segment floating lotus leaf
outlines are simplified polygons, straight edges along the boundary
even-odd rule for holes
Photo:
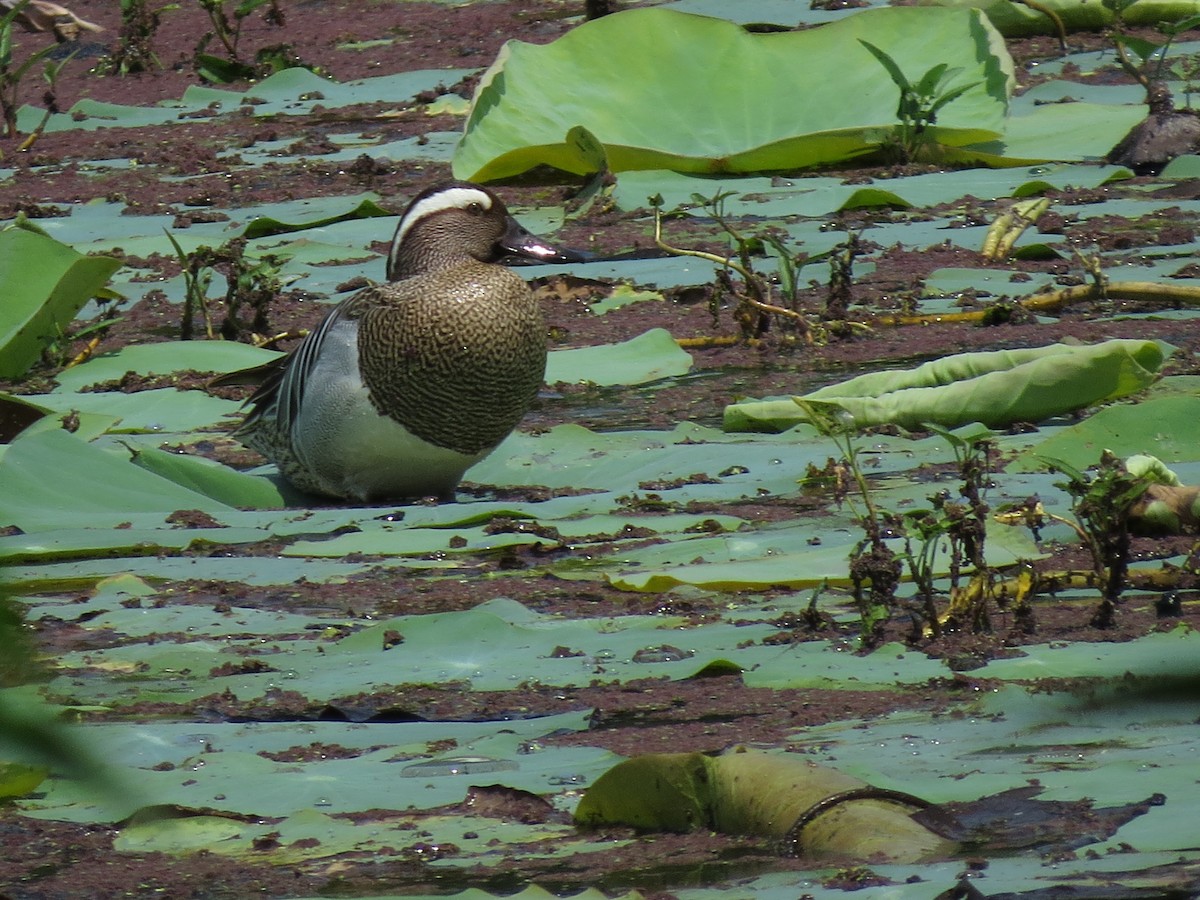
[[[131,512],[169,513],[181,509],[203,509],[212,513],[231,508],[227,505],[153,474],[129,462],[129,453],[122,449],[107,450],[77,438],[60,429],[24,433],[11,444],[0,463],[0,522],[16,525],[28,532],[63,528],[64,522],[111,528],[129,520]]]
[[[1008,467],[1010,471],[1036,471],[1045,467],[1044,458],[1056,458],[1082,469],[1095,464],[1105,449],[1122,457],[1140,453],[1152,453],[1166,462],[1195,461],[1200,440],[1200,396],[1168,396],[1150,398],[1133,406],[1117,405],[1101,410],[1084,420],[1060,431],[1016,458]]]
[[[556,351],[549,356],[545,381],[550,385],[558,382],[573,383],[588,382],[599,385],[635,385],[653,381],[670,376],[687,374],[693,360],[686,351],[682,350],[667,330],[658,328],[626,341],[615,344]]]

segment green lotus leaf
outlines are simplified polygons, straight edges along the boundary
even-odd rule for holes
[[[947,149],[944,154],[947,160],[967,164],[994,166],[1022,166],[1050,160],[1071,161],[1099,161],[1132,127],[1145,118],[1146,108],[1144,104],[1106,104],[1090,102],[1044,104],[1026,112],[1015,108],[1007,123],[1003,141],[976,144],[970,147]]]
[[[7,564],[64,559],[110,558],[120,556],[128,559],[172,551],[179,551],[200,542],[228,544],[262,541],[265,531],[248,528],[202,528],[192,529],[170,528],[129,528],[109,530],[94,528],[67,528],[23,534],[0,536],[0,561]]]
[[[173,388],[162,388],[127,394],[119,391],[83,393],[55,393],[30,396],[39,404],[54,412],[105,415],[118,422],[110,429],[114,432],[157,435],[230,427],[236,421],[227,418],[237,414],[240,403],[211,396],[199,390],[180,391]]]
[[[62,528],[64,521],[111,528],[129,519],[131,512],[170,512],[181,509],[227,510],[232,507],[137,467],[117,452],[105,450],[58,429],[23,434],[13,441],[0,461],[0,524],[15,525],[27,532]]]
[[[269,217],[260,217],[252,220],[246,227],[242,235],[249,239],[294,232],[312,228],[316,228],[354,219],[386,217],[396,214],[381,207],[370,198],[366,198],[353,208],[341,213],[335,213],[317,220],[301,222],[285,222]]]
[[[277,72],[244,92],[193,85],[186,90],[181,98],[150,107],[134,107],[82,98],[66,112],[53,114],[45,126],[46,133],[66,130],[159,125],[175,122],[184,114],[209,117],[234,113],[250,104],[255,117],[308,114],[318,104],[328,109],[363,103],[375,103],[385,96],[392,102],[407,100],[427,91],[435,91],[472,73],[473,69],[435,69],[407,72],[341,83],[317,75],[300,66]],[[44,117],[46,110],[30,105],[23,105],[18,111],[18,131],[31,132]]]
[[[965,9],[978,9],[984,12],[995,27],[1006,37],[1017,37],[1038,34],[1056,34],[1058,25],[1041,8],[1048,9],[1056,15],[1068,31],[1100,30],[1113,26],[1117,20],[1111,4],[1083,0],[1039,0],[1038,8],[1007,0],[917,0],[921,5]],[[1200,13],[1200,4],[1194,0],[1139,0],[1123,7],[1120,16],[1124,24],[1132,26],[1149,26],[1164,22],[1175,22]]]
[[[133,462],[140,467],[179,485],[231,506],[246,508],[265,509],[283,507],[287,501],[275,481],[246,474],[201,457],[169,452],[156,448],[142,448],[133,451]]]
[[[65,371],[57,376],[58,391],[76,391],[92,385],[121,378],[129,371],[144,375],[166,375],[185,370],[204,372],[227,372],[260,364],[281,355],[233,341],[165,341],[157,343],[128,345],[117,351],[97,356],[85,363]]]
[[[911,208],[912,204],[893,192],[876,188],[861,188],[854,191],[852,195],[839,207],[839,211],[845,211],[864,208],[889,207],[895,209],[904,209]]]
[[[726,431],[780,431],[809,419],[800,401],[841,409],[851,416],[856,427],[892,423],[911,428],[930,423],[951,427],[978,421],[990,427],[1004,427],[1015,422],[1036,422],[1141,390],[1154,382],[1165,357],[1163,348],[1154,341],[1112,340],[1089,346],[1058,344],[1033,349],[957,354],[908,370],[871,373],[815,391],[795,400],[748,401],[726,407],[724,425]]]
[[[686,374],[692,365],[692,357],[679,347],[668,331],[658,327],[629,340],[614,344],[555,351],[549,356],[545,381],[549,384],[587,382],[599,385],[632,385],[646,383],[670,376]]]
[[[832,768],[817,766],[804,756],[736,747],[714,758],[701,753],[652,753],[626,760],[606,772],[587,792],[576,809],[575,823],[586,826],[624,824],[645,830],[688,831],[699,829],[788,840],[802,845],[805,856],[831,856],[911,861],[954,852],[956,844],[941,838],[909,818],[914,808],[878,799],[845,800],[843,792],[869,789],[867,783]],[[792,834],[793,825],[835,796],[843,800],[804,827],[802,834]]]
[[[1200,396],[1169,395],[1151,398],[1135,405],[1117,405],[1099,411],[1094,415],[1061,431],[1020,455],[1008,465],[1009,470],[1015,472],[1037,471],[1045,467],[1044,458],[1055,458],[1082,469],[1097,462],[1102,451],[1109,450],[1120,456],[1151,452],[1165,462],[1183,462],[1196,460],[1196,449],[1200,444]]]
[[[748,172],[797,168],[849,159],[875,150],[895,133],[899,92],[859,39],[867,39],[885,51],[915,84],[930,65],[929,47],[938,47],[937,61],[960,71],[951,87],[973,85],[939,112],[932,138],[944,146],[961,146],[1000,138],[1013,84],[1013,65],[999,35],[979,12],[967,10],[888,8],[865,11],[814,30],[754,35],[728,21],[658,9],[633,9],[586,23],[546,46],[510,41],[481,80],[453,166],[456,177],[487,181],[513,176],[543,163],[577,175],[594,171],[601,153],[590,141],[580,149],[580,127],[599,144],[611,171],[658,168],[697,173]]]
[[[0,377],[15,378],[22,376],[39,357],[44,349],[61,335],[87,301],[100,292],[121,263],[109,257],[88,257],[44,234],[18,227],[0,231],[0,340]]]
[[[31,793],[42,783],[49,774],[49,770],[45,767],[0,761],[0,798],[7,798],[18,797]]]

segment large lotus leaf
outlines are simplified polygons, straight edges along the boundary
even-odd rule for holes
[[[310,228],[316,228],[350,220],[391,216],[395,214],[381,207],[368,197],[353,208],[343,213],[335,213],[325,218],[310,222],[296,223],[287,223],[268,217],[260,217],[253,220],[247,225],[243,233],[245,237],[253,239],[271,235],[289,233]]]
[[[996,30],[976,11],[901,8],[868,10],[815,30],[754,35],[728,21],[656,9],[634,9],[589,22],[545,46],[509,41],[481,81],[452,167],[457,177],[489,181],[515,175],[543,163],[578,175],[598,169],[598,155],[580,147],[599,143],[611,171],[654,168],[708,173],[790,169],[843,160],[875,150],[894,133],[899,91],[859,39],[864,39],[886,51],[915,84],[935,61],[960,70],[952,85],[974,85],[939,112],[933,138],[950,147],[1000,138],[1013,82],[1012,63]],[[581,127],[593,141],[579,141]],[[936,60],[930,58],[929,47],[938,47]]]
[[[38,404],[56,412],[67,413],[72,411],[109,416],[120,421],[111,431],[157,435],[187,432],[205,429],[220,430],[235,423],[227,417],[235,415],[241,406],[238,402],[214,397],[198,390],[181,391],[173,388],[162,388],[127,394],[120,391],[80,393],[63,392],[32,396]]]
[[[1114,679],[1106,685],[1098,681],[1092,693],[1046,693],[1008,685],[982,696],[975,715],[960,717],[902,711],[855,728],[844,723],[805,729],[795,735],[796,749],[881,786],[912,792],[934,800],[959,799],[1017,786],[1025,778],[1038,778],[1049,791],[1062,796],[1092,796],[1106,803],[1136,801],[1157,790],[1170,797],[1163,818],[1172,822],[1171,806],[1195,802],[1200,786],[1192,777],[1179,779],[1197,752],[1194,691],[1171,690],[1171,678],[1194,670],[1195,637],[1176,630],[1118,644],[1027,645],[1030,656],[995,661],[974,674],[988,679],[997,663],[1006,668],[1005,679],[1054,677],[1060,672]],[[880,758],[894,753],[905,758],[904,766],[880,766]],[[1171,848],[1179,833],[1140,849]],[[1095,665],[1079,670],[1075,661],[1084,656],[1095,657]],[[1171,663],[1160,664],[1160,654],[1166,653]]]
[[[1200,396],[1173,395],[1153,398],[1134,405],[1118,405],[1101,410],[1094,415],[1061,431],[1018,456],[1007,468],[1012,472],[1035,471],[1045,468],[1045,458],[1059,459],[1082,469],[1097,463],[1103,451],[1108,450],[1122,457],[1143,453],[1151,453],[1165,462],[1191,461],[1196,459],[1200,438]]]
[[[1163,348],[1153,341],[1113,340],[1090,346],[1054,345],[1026,350],[966,353],[943,358],[911,370],[872,373],[807,394],[801,400],[838,407],[850,415],[857,427],[889,423],[911,428],[928,422],[950,427],[978,421],[990,427],[1002,427],[1017,422],[1037,422],[1105,400],[1127,395],[1153,383],[1164,360]],[[807,413],[793,400],[739,402],[726,408],[724,426],[727,431],[783,430],[807,419]]]
[[[821,529],[821,542],[814,544],[814,530],[811,524],[754,533],[693,539],[685,542],[652,545],[623,553],[618,559],[623,571],[610,576],[611,583],[620,589],[647,592],[668,590],[682,584],[709,590],[731,591],[786,586],[797,589],[849,582],[846,567],[857,537],[849,528],[838,528],[826,523]],[[988,563],[1000,567],[1045,556],[1025,532],[996,525],[988,527]],[[945,546],[940,544],[930,561],[932,569],[939,576],[949,572],[950,557]],[[892,502],[892,494],[876,493],[876,502]]]
[[[202,509],[214,513],[231,507],[132,465],[126,451],[107,451],[58,429],[23,434],[13,441],[0,462],[0,524],[16,525],[26,532],[62,528],[65,522],[111,528],[119,525],[135,512],[159,512],[164,514],[181,509]]]
[[[467,611],[389,618],[337,640],[310,638],[319,618],[302,631],[293,616],[239,609],[227,613],[174,603],[152,617],[161,630],[190,636],[177,642],[157,642],[137,611],[118,608],[110,601],[87,610],[100,622],[87,628],[129,626],[145,639],[93,651],[66,653],[57,661],[63,672],[47,689],[74,704],[122,705],[154,702],[187,703],[222,691],[243,699],[266,696],[283,685],[317,703],[343,699],[350,714],[360,693],[394,685],[456,682],[459,690],[494,691],[511,689],[522,683],[583,686],[596,678],[598,666],[611,678],[627,680],[651,677],[688,678],[709,664],[726,658],[747,671],[779,655],[779,648],[759,643],[779,630],[768,622],[714,622],[701,629],[684,628],[685,619],[647,615],[575,620],[539,615],[502,596]],[[816,677],[828,679],[836,664],[823,654]],[[813,671],[800,669],[789,676],[814,678]],[[40,606],[43,615],[61,615],[64,611]],[[265,651],[264,636],[273,630],[277,636]],[[887,677],[895,683],[894,666],[888,666]]]
[[[661,196],[663,209],[681,207],[695,215],[702,215],[695,198],[727,194],[722,201],[726,216],[785,217],[822,217],[819,226],[825,226],[824,217],[845,207],[861,186],[847,183],[843,177],[709,177],[658,170],[621,172],[612,196],[621,208],[630,211],[646,207],[653,196]],[[1044,165],[1028,171],[982,170],[943,171],[878,180],[873,183],[908,204],[924,207],[938,206],[970,197],[986,200],[1027,196],[1054,188],[1098,186],[1130,174],[1119,166],[1073,165]],[[805,237],[806,249],[811,255],[814,251]],[[832,237],[844,241],[844,236],[834,231]]]
[[[47,345],[59,337],[90,298],[100,291],[121,264],[118,260],[106,257],[87,257],[72,248],[38,232],[21,228],[0,230],[0,340],[0,377],[15,378],[22,376],[38,358]]]
[[[194,853],[199,850],[276,866],[332,857],[340,854],[395,853],[397,823],[404,821],[396,811],[380,810],[371,815],[332,816],[313,809],[302,809],[280,820],[247,822],[228,817],[197,815],[191,810],[181,817],[154,819],[124,828],[114,842],[115,850],[130,852]],[[476,831],[465,830],[463,816],[421,816],[420,834],[412,833],[413,847],[453,843],[458,854],[469,854],[473,864],[486,863],[490,855],[497,862],[517,851],[528,852],[536,847],[539,858],[571,857],[578,853],[606,849],[607,842],[578,840],[574,828],[559,822],[532,823],[489,820],[487,828]],[[384,765],[371,769],[372,777],[387,779],[389,774]],[[366,769],[366,764],[357,762],[358,769]]]
[[[1078,102],[1041,105],[1022,113],[1016,107],[1008,120],[1003,140],[946,150],[947,159],[962,163],[995,166],[1021,166],[1049,160],[1098,162],[1135,125],[1146,117],[1145,104],[1124,105]]]
[[[487,527],[445,528],[399,527],[407,523],[363,522],[356,531],[321,540],[295,542],[280,552],[287,556],[343,558],[353,553],[384,556],[430,554],[446,555],[475,553],[479,550],[524,544],[553,544],[556,539],[531,533],[491,533]],[[647,532],[653,532],[662,538],[682,539],[704,527],[718,526],[727,531],[735,531],[744,521],[731,516],[668,514],[648,519],[631,515],[583,516],[565,520],[555,519],[554,530],[563,538],[605,534],[619,535],[624,529],[634,529],[643,539]],[[0,536],[0,557],[6,539]]]
[[[1009,0],[917,0],[923,6],[980,9],[1005,37],[1018,37],[1036,34],[1057,34],[1058,25],[1042,9],[1048,9],[1056,15],[1067,30],[1100,30],[1113,26],[1116,20],[1112,4],[1087,0],[1039,0],[1037,8]],[[1123,7],[1120,16],[1126,25],[1156,25],[1161,22],[1175,22],[1200,13],[1200,4],[1194,0],[1139,0]]]
[[[788,437],[771,440],[732,438],[712,429],[686,423],[669,432],[641,431],[597,433],[576,425],[560,425],[538,435],[516,432],[499,449],[468,473],[468,480],[488,484],[534,484],[555,487],[589,488],[611,492],[655,491],[673,500],[687,501],[750,496],[763,491],[782,493],[795,489],[795,479],[807,464],[822,466],[829,455],[829,443],[816,441],[801,446]]]
[[[232,341],[179,341],[129,345],[115,352],[102,354],[83,364],[64,371],[56,377],[59,391],[75,391],[99,383],[119,379],[129,371],[144,375],[165,375],[185,370],[204,372],[227,372],[260,364],[281,355]]]
[[[148,578],[164,581],[175,580],[207,580],[258,586],[291,584],[302,578],[312,582],[339,582],[354,574],[387,566],[388,562],[346,562],[332,560],[218,555],[160,556],[142,558],[133,566],[127,558],[90,559],[25,566],[8,566],[3,570],[5,587],[28,591],[45,591],[69,585],[85,589],[100,579],[135,571]],[[121,520],[92,513],[87,520],[96,527],[118,527],[131,520],[136,528],[153,528],[155,517],[160,525],[164,518],[162,513],[135,513],[126,514]],[[43,531],[54,527],[48,514],[45,522],[38,525]],[[213,540],[219,537],[220,531],[211,530]],[[436,567],[438,563],[428,562],[425,567]],[[56,521],[62,522],[61,512]]]
[[[152,740],[141,725],[104,725],[79,730],[99,754],[134,768],[141,787],[126,799],[127,809],[115,810],[117,819],[148,803],[205,806],[213,810],[255,816],[285,816],[313,808],[331,814],[357,814],[378,809],[425,809],[462,801],[471,785],[499,781],[523,790],[555,793],[554,775],[579,770],[593,778],[614,761],[612,753],[594,748],[549,748],[522,753],[522,745],[546,735],[586,729],[585,713],[570,712],[539,718],[462,723],[373,723],[368,730],[348,724],[314,723],[156,723]],[[112,820],[111,812],[97,809],[96,798],[82,785],[56,780],[46,794],[21,803],[25,814],[74,821]],[[431,758],[430,746],[440,741],[450,748],[463,747],[479,759],[475,773],[421,764]],[[328,741],[358,752],[330,758],[314,753],[308,762],[268,758],[290,748]],[[488,771],[480,763],[489,759],[502,763]]]
[[[792,28],[819,24],[854,14],[858,9],[868,6],[882,6],[887,4],[878,0],[865,0],[852,6],[839,4],[814,4],[810,6],[791,0],[740,0],[736,3],[731,3],[726,0],[676,0],[662,5],[672,10],[727,19],[743,26],[772,25]]]
[[[92,528],[73,528],[0,536],[0,561],[4,563],[86,558],[90,556],[105,558],[118,555],[128,558],[184,549],[198,542],[229,544],[255,542],[263,539],[264,533],[255,529],[243,528],[200,529],[130,528],[107,530]]]

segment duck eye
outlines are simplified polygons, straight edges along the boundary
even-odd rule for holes
[[[477,202],[471,202],[466,207],[466,211],[471,214],[476,216],[481,215],[484,211],[483,205]]]

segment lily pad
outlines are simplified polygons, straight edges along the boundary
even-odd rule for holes
[[[692,357],[680,347],[666,329],[655,329],[619,344],[556,351],[550,354],[547,366],[546,383],[590,383],[600,385],[635,385],[685,373],[691,368]]]

